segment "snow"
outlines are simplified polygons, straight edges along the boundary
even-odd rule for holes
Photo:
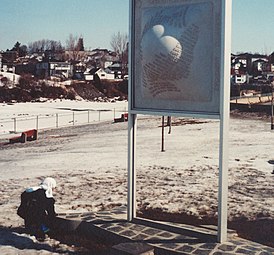
[[[80,100],[82,101],[62,100],[46,100],[42,102],[24,103],[18,103],[10,104],[4,103],[0,104],[0,110],[1,114],[0,119],[0,137],[4,135],[9,135],[10,133],[21,132],[25,130],[32,129],[39,129],[55,128],[58,121],[58,127],[75,125],[80,124],[84,124],[90,122],[96,122],[100,121],[113,120],[114,117],[120,117],[120,114],[127,111],[127,102],[123,101],[116,101],[115,103],[95,102],[92,103],[88,101]]]
[[[94,212],[119,205],[127,205],[127,122],[113,124],[114,108],[123,111],[127,106],[127,102],[101,103],[78,101],[67,101],[61,100],[42,103],[20,103],[12,105],[1,104],[1,118],[18,117],[20,113],[32,116],[43,114],[63,113],[65,108],[72,109],[110,110],[102,122],[96,121],[84,124],[54,129],[49,129],[39,133],[38,140],[21,144],[6,144],[8,135],[0,136],[0,169],[1,173],[0,178],[1,213],[0,226],[19,226],[23,224],[21,219],[16,214],[16,209],[19,203],[21,192],[27,187],[36,185],[46,176],[51,176],[56,179],[58,184],[55,196],[56,200],[56,209],[59,213],[71,211],[90,211]],[[179,118],[172,118],[173,127],[170,135],[165,129],[165,152],[161,152],[161,117],[149,116],[139,116],[137,132],[137,156],[136,160],[137,174],[137,202],[138,210],[143,209],[158,208],[166,212],[177,213],[184,213],[202,218],[206,216],[211,217],[217,216],[217,210],[219,150],[219,120],[202,120]],[[228,216],[229,220],[244,218],[252,220],[262,217],[274,218],[274,201],[273,166],[267,162],[274,159],[273,144],[273,133],[270,129],[270,123],[263,120],[230,118],[229,147],[229,175]],[[121,112],[116,111],[117,118]]]

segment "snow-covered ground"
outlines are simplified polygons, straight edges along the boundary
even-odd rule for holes
[[[21,193],[26,187],[37,185],[44,176],[53,176],[57,181],[58,185],[56,193],[56,212],[81,211],[95,211],[120,205],[126,205],[127,189],[127,122],[113,124],[113,111],[112,118],[100,123],[93,123],[49,130],[40,133],[37,141],[29,142],[22,144],[1,144],[0,149],[0,181],[1,215],[0,226],[19,226],[23,224],[22,220],[16,215],[16,209],[19,203]],[[219,120],[173,118],[172,134],[165,133],[165,152],[161,152],[161,117],[141,116],[138,119],[137,140],[137,194],[138,210],[142,208],[151,209],[158,208],[165,212],[178,212],[201,217],[217,215],[219,132]],[[274,219],[274,199],[273,166],[267,162],[274,159],[273,143],[274,133],[270,129],[270,123],[261,120],[232,118],[230,122],[229,147],[229,187],[228,214],[229,220],[244,218],[255,220],[262,217]],[[46,112],[50,107],[55,111],[61,108],[74,108],[105,109],[122,108],[126,106],[125,102],[102,105],[97,103],[75,102],[73,106],[62,102],[55,105],[49,102],[44,104],[38,104]],[[25,107],[29,109],[28,114],[36,114],[36,104],[26,103]],[[2,106],[1,113],[6,114],[4,108],[12,114],[12,109],[7,106]],[[6,139],[2,138],[0,142],[5,143]]]
[[[93,102],[81,100],[82,101],[70,100],[47,100],[44,102],[22,103],[0,103],[0,137],[7,136],[11,133],[20,132],[30,129],[45,129],[58,127],[75,125],[108,120],[113,120],[114,117],[120,117],[121,113],[127,111],[127,101],[117,101],[112,103],[100,102]]]

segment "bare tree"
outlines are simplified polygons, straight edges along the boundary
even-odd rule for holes
[[[63,48],[60,41],[50,40],[46,39],[43,39],[29,43],[28,47],[28,51],[31,53],[38,52],[43,52],[47,51],[56,52],[62,52],[63,50]]]
[[[67,40],[66,41],[66,48],[68,52],[68,58],[74,61],[79,60],[80,56],[81,56],[80,52],[83,51],[84,51],[84,46],[83,39],[80,35],[80,37],[70,34]]]
[[[128,61],[128,36],[126,33],[122,33],[119,31],[118,33],[114,33],[111,38],[110,44],[114,52],[116,52],[118,55],[122,65],[122,73],[123,75],[126,71],[126,69]]]
[[[126,33],[122,34],[119,30],[119,32],[112,35],[111,39],[110,44],[112,48],[119,56],[121,59],[123,52],[124,54],[127,48],[128,39],[128,35]]]

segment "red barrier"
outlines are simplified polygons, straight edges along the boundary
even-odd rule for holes
[[[19,142],[24,143],[27,141],[30,141],[37,140],[38,136],[38,131],[35,129],[31,129],[33,130],[29,130],[22,132],[21,136],[14,137],[9,139],[9,143],[15,143]]]
[[[122,113],[120,118],[115,118],[114,121],[115,123],[119,122],[123,122],[128,121],[128,113],[124,113],[123,115]]]

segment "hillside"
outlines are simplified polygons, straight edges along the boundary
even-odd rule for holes
[[[127,81],[99,81],[93,82],[73,81],[71,85],[62,85],[58,84],[58,86],[42,82],[31,80],[27,78],[22,78],[18,86],[12,88],[8,88],[7,86],[0,87],[0,102],[23,102],[38,101],[42,98],[55,99],[61,98],[75,100],[81,98],[87,100],[93,101],[100,100],[108,100],[108,98],[118,97],[122,100],[127,98]]]

